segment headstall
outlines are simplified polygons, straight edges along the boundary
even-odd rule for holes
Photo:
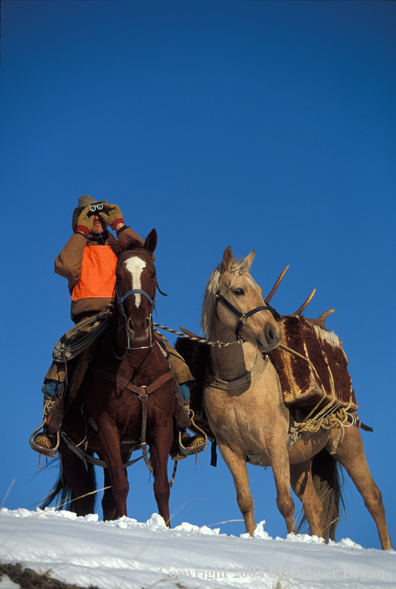
[[[139,289],[132,289],[120,297],[117,286],[115,288],[116,297],[124,319],[127,338],[127,345],[125,353],[122,357],[118,357],[115,353],[114,348],[113,349],[114,354],[118,359],[122,359],[128,354],[130,350],[145,349],[152,348],[153,344],[152,335],[152,330],[150,330],[150,342],[148,346],[132,347],[130,345],[131,341],[135,341],[130,336],[127,326],[128,318],[125,311],[124,305],[124,301],[131,296],[139,294],[143,296],[149,301],[150,305],[149,317],[151,322],[153,313],[155,306],[155,297],[158,286],[157,281],[157,277],[156,274],[154,278],[155,282],[154,294],[153,299],[146,291]],[[149,256],[149,253],[144,250],[131,251],[126,252],[136,254],[143,253]]]
[[[241,329],[245,324],[249,318],[256,313],[260,311],[265,310],[270,311],[276,321],[280,316],[274,308],[268,304],[255,308],[245,313],[239,311],[221,294],[219,290],[216,293],[216,302],[215,311],[216,317],[219,321],[218,312],[218,303],[220,302],[231,312],[238,318],[238,321],[235,333],[236,339],[238,340],[242,339],[239,334]]]

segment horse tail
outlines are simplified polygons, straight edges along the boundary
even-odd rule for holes
[[[315,455],[312,461],[312,476],[315,490],[323,506],[323,513],[324,525],[323,536],[326,541],[330,539],[335,541],[336,529],[340,519],[340,505],[346,514],[344,497],[342,491],[343,480],[339,465],[335,459],[327,450],[323,449]],[[303,514],[298,524],[298,533],[306,521],[305,514]]]
[[[55,508],[59,510],[64,509],[71,512],[77,513],[77,508],[76,497],[68,483],[61,465],[59,458],[55,459],[59,462],[59,473],[58,478],[52,489],[42,501],[39,507],[42,509],[49,506],[55,501]],[[89,494],[96,491],[96,479],[94,466],[88,462],[87,464],[86,476],[87,494]],[[92,494],[93,500],[95,503],[96,494]],[[94,509],[94,503],[92,507]]]

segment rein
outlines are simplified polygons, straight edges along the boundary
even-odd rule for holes
[[[61,436],[66,443],[70,450],[72,450],[84,463],[84,464],[88,463],[105,468],[107,468],[105,461],[96,458],[92,456],[78,446],[66,433],[67,432],[62,431]],[[139,458],[132,460],[127,460],[123,465],[124,468],[127,468],[132,465],[141,460],[144,456],[140,456]],[[129,458],[136,447],[132,446],[131,450],[129,452]]]
[[[274,308],[267,303],[266,305],[260,306],[251,310],[246,313],[243,313],[237,310],[218,290],[216,293],[216,299],[215,314],[217,319],[219,320],[218,313],[218,307],[219,301],[231,312],[238,318],[238,321],[236,329],[235,334],[237,341],[242,339],[239,334],[241,329],[246,323],[249,318],[256,313],[261,311],[266,310],[270,311],[276,321],[281,317]]]

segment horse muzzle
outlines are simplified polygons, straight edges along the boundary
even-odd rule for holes
[[[127,320],[126,325],[130,338],[133,341],[141,342],[149,338],[150,334],[151,324],[151,319],[148,317],[140,320],[134,319],[133,322],[131,318]]]
[[[258,345],[261,352],[268,352],[277,347],[281,343],[282,333],[280,328],[278,324],[267,324],[264,329],[264,338],[258,340]]]

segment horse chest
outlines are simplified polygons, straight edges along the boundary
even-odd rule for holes
[[[263,423],[257,410],[255,398],[247,392],[240,395],[230,395],[225,391],[210,388],[205,391],[204,398],[204,406],[212,429],[218,438],[227,442],[230,447],[236,446],[242,448],[247,453],[253,452],[266,453],[266,438]]]

